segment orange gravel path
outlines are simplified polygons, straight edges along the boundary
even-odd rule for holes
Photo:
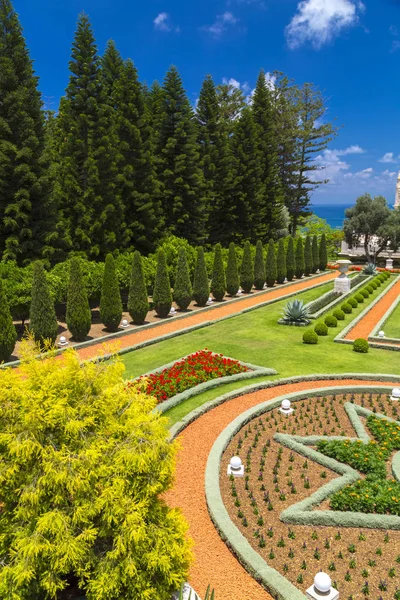
[[[200,595],[204,594],[209,583],[215,590],[217,600],[272,600],[270,595],[252,578],[236,559],[221,539],[209,517],[206,501],[204,487],[206,463],[213,444],[219,435],[232,420],[251,407],[284,394],[320,387],[370,385],[371,381],[359,380],[333,380],[305,382],[262,390],[233,399],[209,411],[188,426],[178,437],[180,443],[174,488],[165,495],[169,506],[180,507],[189,524],[191,536],[195,543],[194,547],[195,561],[190,572],[189,582]],[[387,382],[374,382],[374,385],[384,385],[393,388],[395,384]]]
[[[383,317],[387,311],[400,294],[400,279],[384,296],[379,302],[379,303],[372,307],[370,311],[358,322],[354,328],[350,330],[344,339],[353,340],[360,338],[368,339],[368,337],[372,332],[378,323]]]
[[[288,287],[285,286],[274,289],[267,290],[263,293],[252,296],[247,296],[238,301],[226,303],[222,303],[219,307],[209,311],[199,311],[192,315],[184,318],[176,319],[170,319],[163,321],[156,327],[134,331],[130,334],[113,340],[114,344],[117,340],[120,349],[125,348],[181,330],[200,324],[205,321],[215,321],[223,317],[237,313],[247,308],[261,304],[266,301],[283,297],[294,292],[305,290],[316,284],[330,281],[338,276],[336,270],[315,279],[309,280],[302,280]],[[87,359],[94,358],[102,354],[101,350],[104,342],[100,340],[98,344],[77,350],[81,359]]]

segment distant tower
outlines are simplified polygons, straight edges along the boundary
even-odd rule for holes
[[[396,197],[395,201],[394,208],[400,208],[400,172],[399,172],[397,180],[396,189]]]

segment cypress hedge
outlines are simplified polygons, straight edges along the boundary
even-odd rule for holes
[[[179,248],[177,267],[176,266],[175,283],[173,297],[180,310],[186,310],[188,307],[192,299],[192,288],[187,260],[186,251],[184,247]]]
[[[268,244],[266,264],[266,282],[268,287],[273,287],[275,283],[277,276],[277,265],[276,260],[275,247],[273,239],[270,239]]]
[[[128,300],[128,311],[133,322],[138,325],[143,324],[149,310],[148,294],[143,270],[142,259],[139,251],[134,251],[130,286]]]
[[[117,330],[121,321],[123,309],[119,285],[115,268],[115,263],[113,255],[110,253],[106,256],[100,305],[100,317],[102,322],[109,331],[113,332]]]
[[[91,313],[89,305],[88,298],[80,266],[80,259],[76,257],[71,259],[70,266],[69,285],[68,289],[66,319],[67,326],[75,341],[83,341],[89,332],[91,327]]]
[[[312,251],[311,240],[309,236],[307,236],[306,239],[304,249],[304,272],[307,277],[311,274],[313,267],[313,262]]]
[[[214,297],[217,301],[221,301],[225,295],[226,289],[226,279],[225,272],[222,255],[222,250],[221,246],[218,242],[215,247],[214,254],[214,261],[212,279],[211,286],[211,290]]]
[[[251,249],[250,242],[246,240],[244,247],[243,255],[240,272],[240,283],[241,287],[245,293],[250,293],[254,284],[254,268],[252,259],[251,254]]]
[[[256,250],[254,264],[254,285],[257,290],[262,290],[264,286],[266,279],[265,264],[263,254],[263,249],[262,242],[258,239],[256,246]]]
[[[202,247],[197,247],[197,257],[194,276],[193,289],[193,296],[198,306],[205,306],[209,298],[210,292],[208,276],[205,261],[204,255],[204,251]]]
[[[303,242],[301,237],[299,237],[297,241],[296,248],[296,255],[295,259],[296,265],[296,278],[300,279],[303,275],[305,271]]]
[[[46,347],[46,342],[50,341],[54,345],[58,332],[58,325],[53,301],[50,295],[46,274],[43,264],[39,260],[33,264],[33,272],[32,291],[30,311],[30,323],[29,328],[32,333],[35,340],[41,347]]]
[[[153,297],[154,307],[158,316],[163,317],[167,317],[170,311],[172,304],[172,296],[170,282],[167,267],[165,254],[163,248],[158,251],[157,269],[154,286]]]
[[[312,260],[313,264],[312,273],[316,273],[319,268],[319,252],[318,239],[317,235],[314,235],[312,241]]]
[[[277,283],[280,284],[284,283],[286,276],[286,255],[283,238],[280,238],[278,243],[277,264]]]
[[[288,242],[286,258],[286,266],[287,274],[286,276],[288,281],[292,281],[295,275],[296,271],[295,253],[294,248],[294,240],[291,235]]]
[[[0,362],[7,362],[14,350],[17,338],[17,334],[5,293],[2,280],[0,278]]]
[[[238,269],[236,255],[235,246],[232,241],[229,246],[227,267],[226,276],[226,283],[227,291],[230,296],[236,296],[240,285]]]
[[[327,246],[326,241],[326,236],[324,232],[321,237],[319,249],[319,269],[322,271],[326,269],[328,262]]]

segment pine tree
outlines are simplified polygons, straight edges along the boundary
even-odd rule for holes
[[[283,238],[280,238],[278,243],[277,264],[277,283],[280,284],[284,283],[287,274],[286,261],[286,254],[285,249],[284,242]]]
[[[35,75],[18,16],[13,7],[11,0],[0,0],[0,195],[0,255],[6,260],[16,260],[20,263],[40,257],[51,255],[52,238],[55,229],[57,216],[49,196],[49,181],[47,175],[48,165],[44,157],[45,139],[45,120],[40,93],[38,89],[38,79]]]
[[[311,274],[313,266],[313,262],[312,251],[311,240],[309,236],[307,236],[306,239],[304,249],[304,272],[307,277]]]
[[[194,276],[193,289],[193,296],[198,306],[205,306],[209,298],[210,291],[207,271],[204,256],[204,251],[202,247],[197,248],[197,257]]]
[[[304,255],[303,242],[301,237],[299,237],[297,241],[296,248],[295,265],[296,263],[296,278],[300,279],[304,274],[305,270],[305,259]]]
[[[81,270],[80,262],[79,258],[73,257],[70,262],[69,282],[67,299],[66,320],[67,326],[75,341],[84,341],[91,328],[91,311],[89,305],[87,293]]]
[[[157,268],[153,293],[153,297],[154,309],[159,317],[167,317],[170,311],[172,304],[172,298],[171,287],[167,267],[165,254],[163,249],[159,249],[157,256]]]
[[[265,265],[263,253],[263,248],[261,240],[258,240],[256,246],[256,250],[254,264],[254,285],[257,290],[263,290],[266,279]]]
[[[250,293],[253,287],[254,283],[254,268],[251,253],[250,241],[246,241],[244,247],[243,255],[240,273],[240,283],[242,290],[246,293]]]
[[[14,350],[17,338],[17,334],[7,300],[2,280],[0,278],[0,362],[7,362]]]
[[[236,254],[235,246],[232,241],[229,246],[228,258],[226,274],[226,283],[227,291],[230,296],[236,296],[239,289],[240,284],[239,277]]]
[[[108,40],[105,52],[101,60],[101,72],[102,84],[109,100],[112,104],[114,97],[114,92],[116,84],[120,78],[123,65],[123,60],[113,40]]]
[[[288,242],[286,258],[287,279],[289,282],[292,281],[296,273],[295,251],[294,250],[294,240],[292,236],[290,236]]]
[[[58,325],[53,301],[51,297],[48,284],[45,270],[42,262],[36,261],[33,266],[32,293],[29,320],[30,318],[29,328],[33,335],[36,342],[42,347],[46,347],[47,343],[54,344],[58,333]]]
[[[140,254],[137,250],[133,256],[133,260],[130,286],[128,300],[128,311],[134,323],[138,325],[143,325],[149,309],[148,295],[143,270],[142,259]]]
[[[221,245],[218,243],[215,247],[214,252],[213,275],[212,273],[211,291],[214,297],[218,301],[222,301],[226,291],[226,281],[225,270],[223,262]]]
[[[268,287],[273,287],[275,283],[277,276],[277,264],[276,260],[275,247],[273,239],[270,239],[268,245],[266,263],[266,282]]]
[[[192,299],[192,285],[191,285],[189,269],[187,261],[186,251],[184,247],[179,248],[177,267],[176,270],[174,291],[173,296],[176,303],[181,310],[186,310],[188,307]]]
[[[318,237],[316,234],[313,236],[312,243],[312,260],[313,264],[312,273],[316,273],[319,268],[319,252],[318,241]]]
[[[237,121],[243,110],[246,106],[246,99],[242,90],[231,83],[223,83],[216,86],[218,103],[221,117],[222,123],[228,135],[231,136],[235,127]]]
[[[323,233],[320,240],[319,253],[319,268],[322,272],[326,269],[328,261],[327,247],[326,242],[326,235]]]
[[[110,253],[106,256],[100,304],[100,315],[101,321],[109,331],[113,332],[117,330],[121,321],[123,309],[119,285],[117,275],[115,268],[115,263],[113,255]]]
[[[166,221],[166,228],[169,233],[186,239],[193,244],[203,240],[205,236],[204,207],[203,205],[202,174],[199,164],[199,157],[196,144],[196,131],[193,119],[193,112],[182,83],[179,73],[175,67],[171,67],[165,77],[163,89],[163,111],[156,149],[156,166],[159,180],[161,184],[162,206]]]

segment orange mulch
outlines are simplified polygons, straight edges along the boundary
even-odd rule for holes
[[[344,338],[348,340],[354,340],[360,338],[368,339],[368,337],[372,332],[378,323],[383,317],[387,311],[400,294],[400,279],[384,296],[356,325]]]
[[[318,283],[328,282],[337,277],[337,272],[330,272],[316,279],[309,280],[309,279],[302,280],[288,287],[284,286],[274,289],[266,290],[265,293],[244,297],[240,300],[232,303],[222,303],[219,307],[212,310],[200,311],[187,317],[180,319],[173,318],[160,322],[159,326],[132,332],[131,334],[115,339],[112,344],[118,343],[118,348],[122,349],[181,330],[183,330],[206,321],[216,321],[222,317],[238,313],[247,308],[261,304],[265,301],[283,297],[294,292],[305,290]],[[94,358],[100,355],[103,344],[100,339],[98,344],[77,350],[82,359],[87,359]]]
[[[235,418],[248,409],[260,403],[288,393],[321,387],[369,385],[372,383],[361,379],[359,380],[333,380],[304,382],[262,390],[233,399],[217,407],[200,417],[186,428],[178,437],[180,443],[174,488],[165,495],[169,505],[180,508],[189,524],[189,532],[195,543],[194,548],[195,560],[190,571],[189,582],[200,595],[204,595],[208,583],[215,589],[216,598],[230,600],[271,600],[271,596],[254,580],[240,564],[221,539],[210,519],[207,507],[204,488],[205,472],[208,456],[213,444],[219,435]],[[385,382],[373,384],[394,387],[394,383]]]

